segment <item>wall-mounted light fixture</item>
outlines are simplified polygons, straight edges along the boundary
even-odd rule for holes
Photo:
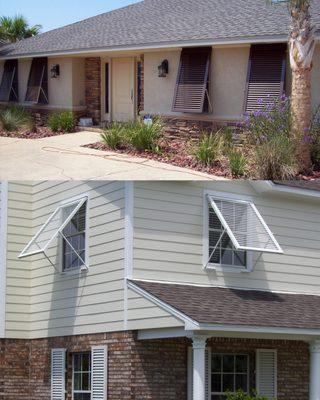
[[[169,64],[168,60],[163,60],[161,64],[158,66],[159,76],[160,77],[166,77],[168,75],[169,71]]]
[[[51,78],[56,78],[60,76],[60,68],[59,64],[55,64],[57,65],[53,65],[50,72],[51,72]]]

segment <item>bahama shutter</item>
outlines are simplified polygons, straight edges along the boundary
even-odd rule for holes
[[[249,113],[261,109],[260,98],[265,103],[273,99],[279,98],[283,94],[286,71],[286,60],[287,44],[260,44],[251,46],[248,70],[246,92],[244,112]]]
[[[259,395],[265,397],[269,399],[273,399],[277,397],[277,354],[276,350],[258,349],[256,353],[256,388]]]
[[[177,112],[202,113],[204,109],[207,87],[209,76],[209,71],[211,54],[212,48],[196,48],[188,49],[190,48],[182,50],[174,95],[172,111]]]
[[[91,364],[92,372],[91,382],[92,388],[91,386],[92,395],[91,400],[107,400],[107,355],[108,351],[107,350],[107,346],[93,346],[91,352],[91,358],[92,356]]]
[[[52,349],[51,362],[51,400],[65,400],[65,379],[66,357],[66,349],[61,348]]]
[[[188,350],[187,371],[187,395],[188,393],[187,399],[189,400],[193,400],[193,348],[189,346]],[[211,400],[211,348],[207,347],[205,351],[206,374],[205,389],[205,399],[207,400]]]
[[[0,86],[0,101],[6,102],[11,101],[18,101],[18,60],[7,60],[4,65],[4,69],[2,78]]]
[[[48,102],[48,61],[46,57],[41,58],[34,58],[32,61],[29,77],[25,101],[34,103],[47,104]]]

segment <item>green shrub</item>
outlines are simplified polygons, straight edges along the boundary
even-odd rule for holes
[[[134,148],[139,151],[145,151],[147,150],[152,151],[156,151],[157,147],[158,140],[162,137],[164,129],[163,121],[159,118],[155,118],[151,124],[146,124],[143,119],[139,119],[135,122],[127,124],[126,130],[127,139]]]
[[[23,107],[17,106],[13,106],[0,112],[0,123],[3,129],[9,132],[18,132],[25,129],[33,129],[34,125],[33,121],[31,117]]]
[[[240,390],[238,390],[235,394],[231,393],[227,393],[227,400],[268,400],[266,397],[260,396],[254,393],[250,394],[246,394],[244,391]]]
[[[313,115],[310,132],[311,151],[311,155],[312,163],[316,165],[320,166],[320,105],[315,111]]]
[[[229,164],[232,175],[236,177],[244,176],[246,171],[247,164],[247,160],[245,156],[245,155],[238,151],[231,151],[228,156],[229,160]]]
[[[53,132],[60,132],[69,133],[74,131],[75,124],[75,120],[72,112],[62,112],[60,113],[55,113],[50,116],[48,122],[48,124],[50,128]]]
[[[223,140],[220,134],[214,133],[209,134],[204,133],[201,138],[198,144],[194,150],[194,155],[198,161],[202,164],[206,166],[210,166],[216,161],[217,161],[221,154],[223,147]]]
[[[102,135],[101,133],[101,138],[102,140],[109,148],[114,150],[120,148],[121,145],[125,142],[126,138],[126,131],[125,126],[124,124],[114,123],[108,129],[107,127]]]

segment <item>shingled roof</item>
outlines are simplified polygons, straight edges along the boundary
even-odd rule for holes
[[[205,287],[138,281],[131,281],[132,283],[200,324],[214,324],[263,327],[282,328],[320,329],[320,296],[296,294],[286,294],[262,291],[244,290],[214,287]]]
[[[267,5],[265,0],[168,0],[164,1],[152,0],[146,0],[141,2],[39,35],[5,47],[1,49],[0,56],[19,56],[53,54],[76,51],[105,50],[124,47],[138,48],[151,47],[155,45],[217,43],[226,40],[231,42],[256,40],[268,38],[272,40],[278,37],[286,39],[290,22],[286,4],[282,3]],[[320,0],[313,0],[313,19],[320,34]]]

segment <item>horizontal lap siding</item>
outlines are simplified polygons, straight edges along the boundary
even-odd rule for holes
[[[26,338],[29,334],[30,324],[30,286],[31,266],[30,259],[19,260],[18,256],[26,242],[30,240],[32,236],[32,185],[29,183],[21,183],[9,182],[8,191],[7,241],[6,303],[6,337]]]
[[[23,214],[30,216],[30,227],[22,226],[23,235],[19,237],[13,228],[12,236],[17,243],[17,249],[20,251],[43,224],[61,202],[82,194],[89,194],[89,260],[90,264],[88,273],[69,273],[63,274],[57,273],[53,267],[42,254],[17,262],[18,270],[13,277],[12,294],[16,302],[20,295],[20,287],[27,283],[29,287],[28,296],[29,310],[23,309],[24,314],[16,312],[11,314],[15,307],[9,307],[7,317],[10,321],[7,334],[11,337],[16,337],[16,331],[21,330],[28,320],[28,329],[30,338],[76,334],[83,334],[123,329],[124,283],[124,183],[118,182],[36,182],[32,188],[32,201]],[[59,255],[56,247],[52,247],[48,253],[52,260],[58,260]],[[29,265],[29,277],[21,276],[21,265]],[[9,284],[12,279],[10,270],[8,276]],[[12,203],[16,208],[16,199]]]
[[[135,184],[135,204],[134,271],[134,278],[201,284],[209,284],[245,288],[288,291],[319,294],[320,284],[320,247],[319,234],[320,204],[306,199],[304,201],[260,195],[251,188],[250,184],[224,183],[185,184],[181,183],[146,183]],[[204,188],[220,191],[228,191],[251,196],[284,250],[284,255],[270,254],[263,254],[256,261],[254,272],[247,274],[212,272],[205,272],[202,267],[203,199]]]

